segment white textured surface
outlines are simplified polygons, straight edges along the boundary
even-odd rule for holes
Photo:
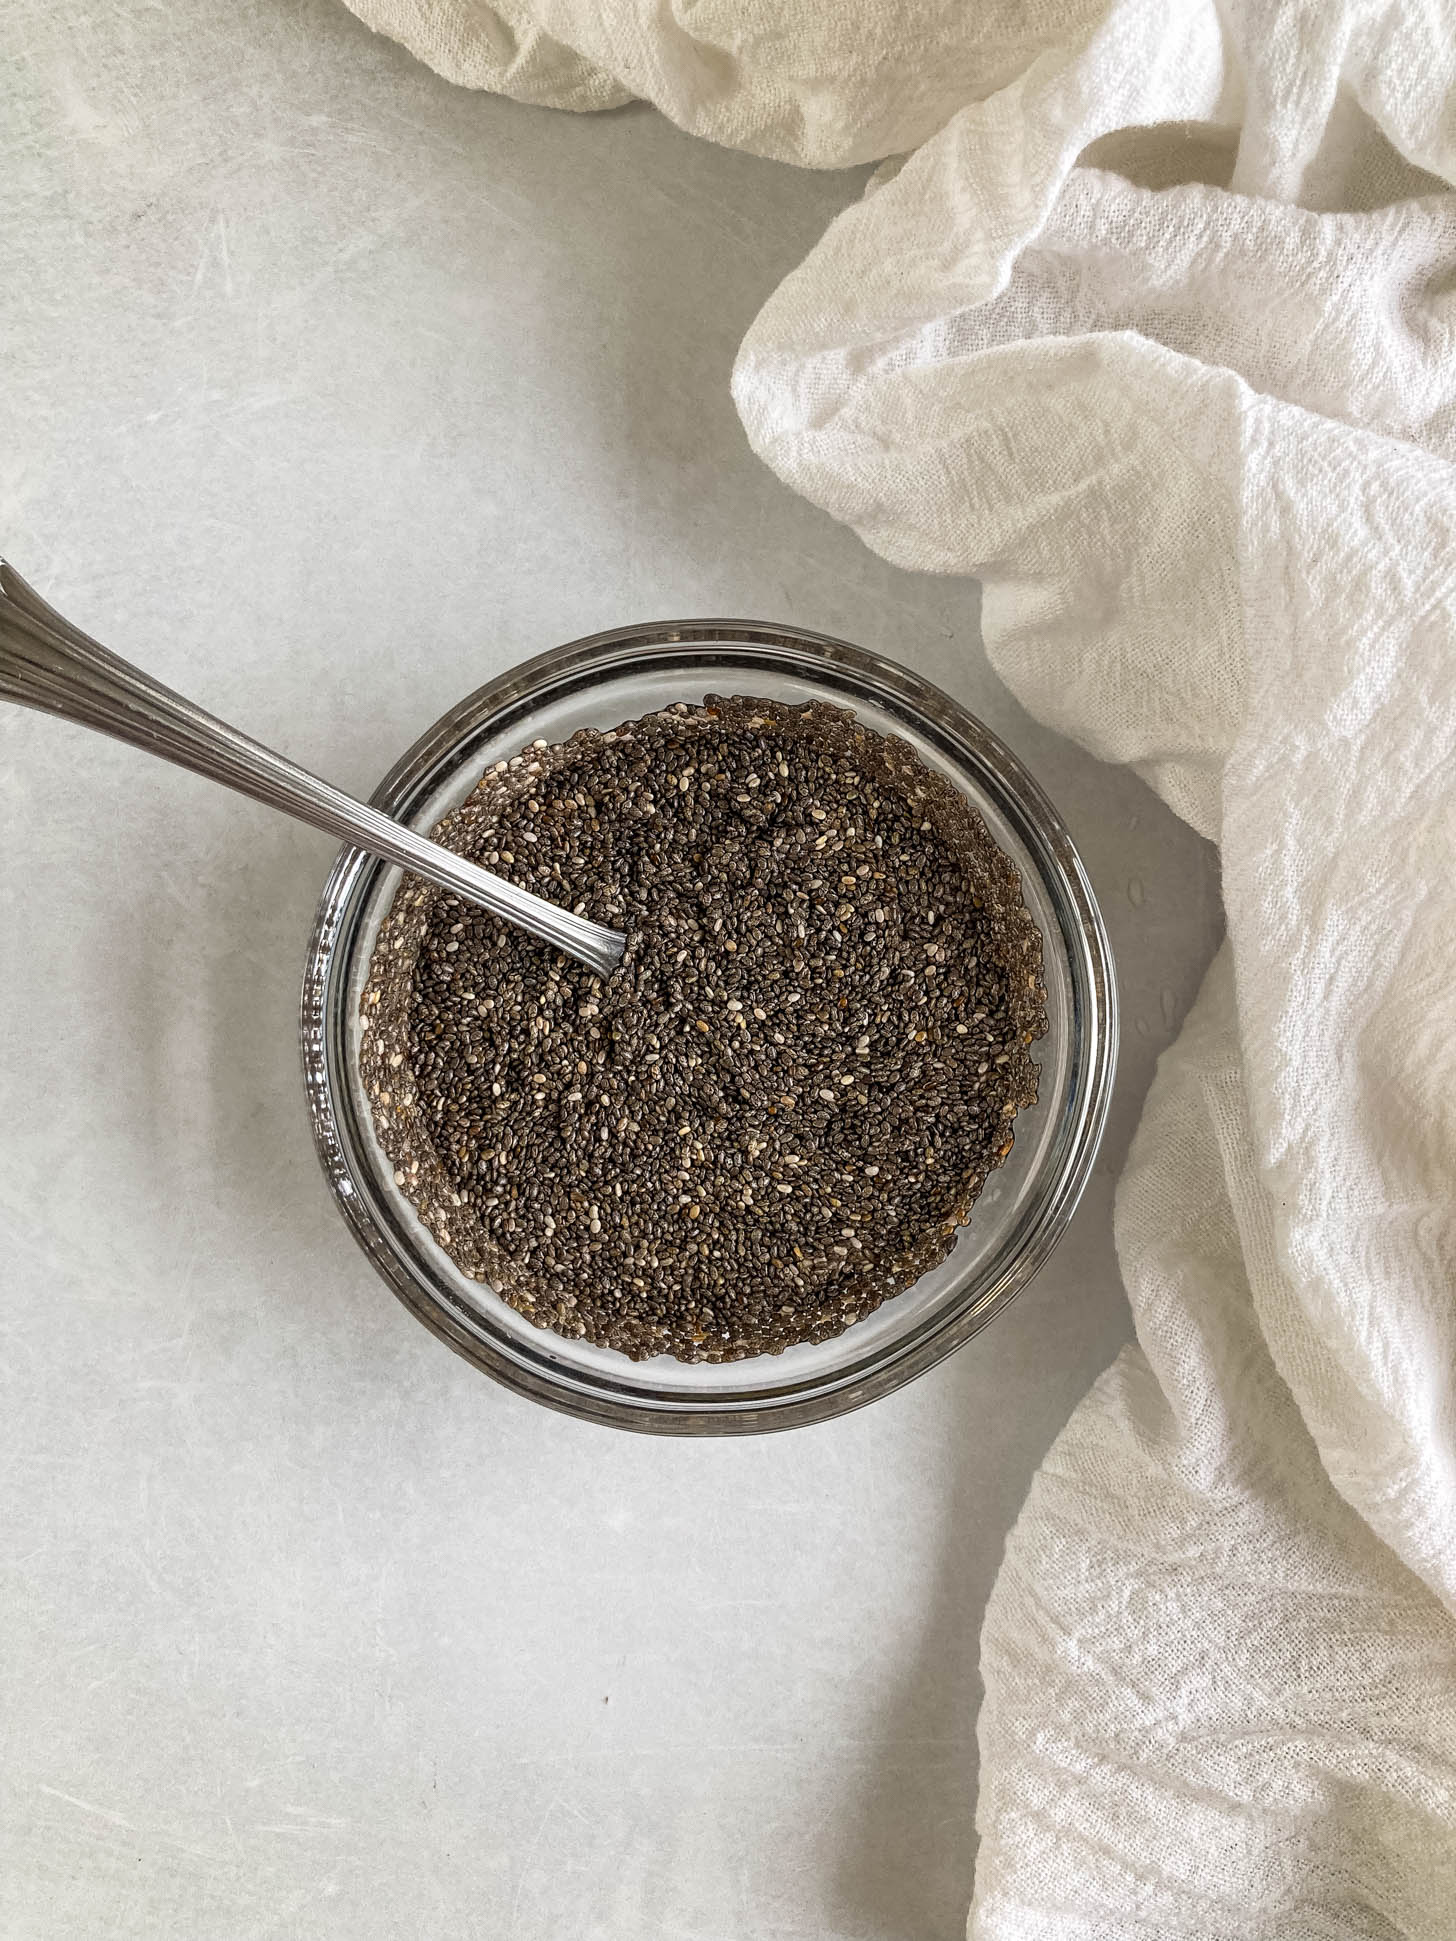
[[[923,1941],[959,1933],[970,1888],[978,1620],[1008,1526],[1048,1442],[1128,1333],[1110,1242],[1110,1188],[1151,1070],[1209,959],[1219,926],[1212,855],[1138,784],[1030,723],[986,668],[970,585],[902,574],[785,489],[749,454],[727,393],[732,356],[757,309],[859,187],[695,143],[644,110],[583,121],[454,91],[328,4],[11,4],[0,110],[0,544],[40,589],[116,648],[345,785],[365,790],[428,720],[509,661],[601,625],[677,613],[740,612],[838,631],[915,665],[982,712],[1034,766],[1081,838],[1119,951],[1126,1011],[1123,1085],[1097,1182],[1051,1269],[978,1343],[912,1389],[840,1424],[756,1443],[685,1445],[631,1440],[576,1426],[497,1391],[418,1329],[365,1267],[324,1195],[307,1133],[294,1054],[296,979],[329,844],[180,773],[38,717],[0,712],[0,1271],[1,1931],[6,1941],[260,1937]]]

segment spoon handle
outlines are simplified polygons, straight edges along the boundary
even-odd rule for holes
[[[209,714],[103,647],[50,608],[7,563],[0,559],[0,698],[59,716],[131,744],[256,799],[481,906],[607,977],[620,961],[625,941],[621,933],[595,924],[465,860],[374,809],[359,802]]]

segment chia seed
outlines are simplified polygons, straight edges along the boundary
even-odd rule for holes
[[[1038,1070],[1029,1048],[1046,1030],[1041,937],[1024,905],[1020,876],[969,804],[898,738],[875,735],[844,709],[714,697],[496,763],[435,833],[438,841],[518,883],[627,933],[624,963],[608,981],[458,898],[406,877],[380,929],[362,1002],[362,1076],[394,1179],[450,1258],[536,1324],[641,1358],[723,1362],[831,1338],[907,1287],[948,1253],[988,1176],[1011,1152],[1015,1115],[1035,1102]]]

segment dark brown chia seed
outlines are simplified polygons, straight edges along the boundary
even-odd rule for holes
[[[873,734],[840,708],[714,697],[497,763],[436,833],[450,848],[628,935],[622,968],[607,982],[475,907],[407,878],[380,929],[362,1002],[362,1071],[380,1139],[402,1189],[450,1257],[535,1323],[640,1357],[725,1362],[832,1337],[911,1284],[948,1252],[988,1175],[1010,1153],[1014,1115],[1037,1098],[1032,1043],[1046,1031],[1041,942],[1017,873],[970,805],[899,740]]]

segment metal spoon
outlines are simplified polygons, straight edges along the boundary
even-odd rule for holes
[[[48,606],[9,564],[0,559],[0,697],[82,724],[205,776],[331,834],[485,908],[574,957],[605,978],[620,964],[625,944],[624,934],[588,921],[465,860],[340,791],[209,714],[107,650]]]

